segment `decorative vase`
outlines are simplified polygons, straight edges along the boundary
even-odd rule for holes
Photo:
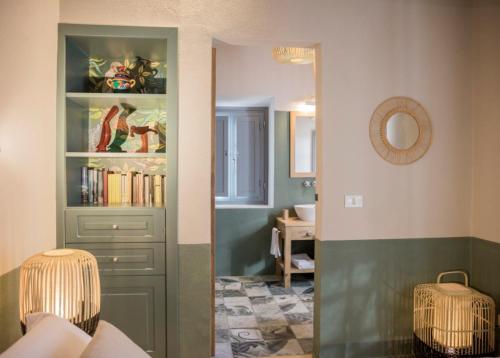
[[[134,79],[137,85],[136,84],[135,90],[140,93],[150,93],[149,89],[150,85],[150,81],[158,74],[158,70],[153,67],[158,65],[158,62],[153,63],[151,60],[136,56],[136,60],[132,67],[129,67],[129,71],[130,77]]]
[[[119,110],[118,106],[114,105],[109,111],[103,121],[101,131],[100,140],[96,148],[97,153],[98,152],[105,152],[108,145],[111,139],[111,133],[110,122],[113,117],[117,114]]]
[[[108,79],[106,82],[109,87],[113,89],[113,92],[118,93],[129,92],[131,88],[135,86],[136,82],[135,80],[130,78],[130,75],[125,66],[120,66],[115,73],[113,78]]]
[[[121,146],[126,140],[128,136],[129,132],[129,128],[126,120],[129,115],[136,111],[135,107],[129,104],[125,103],[121,103],[121,105],[124,109],[120,115],[118,120],[117,127],[114,139],[110,146],[108,148],[108,152],[124,152],[121,147]]]

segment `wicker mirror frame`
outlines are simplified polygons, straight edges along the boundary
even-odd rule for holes
[[[414,99],[407,97],[391,97],[380,104],[375,110],[372,115],[369,128],[369,133],[371,142],[376,152],[384,159],[392,164],[401,165],[405,165],[413,163],[423,157],[431,145],[432,139],[432,129],[431,122],[427,113],[423,106]],[[391,116],[399,112],[408,114],[414,118],[418,126],[419,132],[417,139],[413,145],[407,149],[398,149],[389,143],[386,133],[387,123]]]

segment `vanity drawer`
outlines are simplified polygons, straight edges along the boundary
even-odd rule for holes
[[[104,243],[102,244],[69,244],[65,247],[86,250],[93,254],[97,259],[99,271],[102,275],[165,275],[165,244],[161,243],[124,243],[116,244]]]
[[[98,208],[89,208],[87,209],[70,209],[66,210],[66,242],[71,243],[116,242],[165,242],[165,209],[141,209],[129,208],[125,210],[116,209]]]
[[[315,232],[315,228],[313,227],[309,227],[303,226],[305,227],[289,227],[285,230],[288,230],[287,235],[290,235],[291,240],[313,240],[314,238]]]

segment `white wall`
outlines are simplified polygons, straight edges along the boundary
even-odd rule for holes
[[[454,236],[471,234],[471,156],[469,16],[468,0],[318,0],[313,3],[296,0],[173,1],[153,0],[141,2],[124,0],[119,3],[109,0],[61,0],[60,22],[149,26],[180,26],[179,79],[180,104],[179,175],[179,242],[184,243],[208,243],[210,239],[210,51],[213,37],[230,44],[245,45],[271,45],[289,42],[322,43],[322,124],[321,173],[322,189],[321,240]],[[1,180],[1,271],[10,270],[29,254],[55,245],[55,132],[55,98],[57,2],[2,2],[2,52],[15,55],[15,66],[11,57],[1,56],[2,68],[16,68],[11,71],[3,71],[0,142]],[[394,95],[407,95],[419,100],[429,112],[434,128],[433,144],[425,157],[415,164],[405,167],[393,166],[381,160],[372,148],[368,136],[368,121],[373,110],[382,100]],[[343,196],[346,191],[365,195],[365,209],[343,209]],[[36,181],[29,179],[33,172],[39,174]],[[23,139],[12,143],[14,133]]]
[[[219,43],[216,46],[217,54],[216,69],[217,73],[216,90],[218,100],[225,100],[239,98],[274,97],[275,109],[283,111],[298,110],[298,106],[306,100],[314,97],[315,89],[313,69],[313,64],[304,65],[282,64],[275,61],[272,56],[272,46],[235,46]]]
[[[2,1],[0,5],[0,65],[2,69],[0,94],[0,275],[18,266],[25,258],[40,251],[56,247],[55,196],[55,179],[56,173],[55,160],[56,96],[57,24],[59,13],[59,4],[58,0],[39,1],[20,0],[16,1]]]
[[[499,218],[500,208],[500,103],[499,99],[500,91],[500,5],[498,1],[483,0],[475,3],[474,14],[473,85],[472,95],[473,101],[472,113],[474,126],[474,171],[473,188],[474,192],[473,209],[473,236],[492,241],[500,242],[500,222]]]
[[[209,242],[209,150],[210,44],[211,36],[229,44],[246,45],[271,45],[289,42],[322,43],[323,134],[321,177],[322,189],[321,239],[328,240],[386,238],[459,236],[470,234],[471,168],[470,106],[469,15],[466,1],[446,0],[345,0],[309,2],[297,1],[204,1],[179,1],[178,20],[180,27],[180,189],[180,243]],[[402,167],[392,165],[381,160],[371,146],[368,136],[368,123],[373,110],[381,101],[396,94],[413,97],[422,103],[430,114],[434,129],[433,144],[425,157],[413,165]],[[169,9],[157,8],[154,21],[122,11],[120,17],[110,17],[115,2],[63,0],[61,10],[61,22],[167,25],[169,21],[161,22],[159,13],[164,12],[165,19],[170,19]],[[365,209],[347,210],[343,208],[343,193],[359,193],[365,195]],[[131,6],[132,1],[124,1],[125,9]],[[91,16],[89,9],[97,9]]]

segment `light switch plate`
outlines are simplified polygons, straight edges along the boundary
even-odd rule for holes
[[[363,196],[358,194],[346,194],[345,197],[345,208],[362,208],[363,206]]]

